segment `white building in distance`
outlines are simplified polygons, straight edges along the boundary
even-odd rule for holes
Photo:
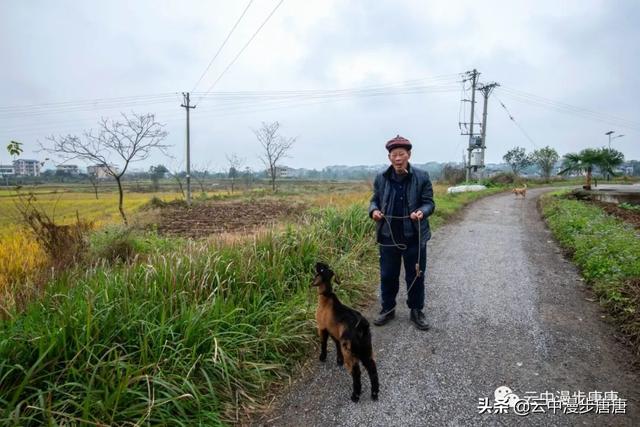
[[[15,174],[15,170],[13,166],[14,165],[0,165],[0,176],[12,176]]]
[[[27,159],[18,159],[13,161],[14,173],[18,176],[39,176],[40,174],[41,162],[37,160]]]
[[[87,173],[99,179],[102,179],[110,177],[109,168],[104,164],[95,164],[97,165],[87,166]],[[109,166],[113,171],[117,173],[118,171],[117,167],[113,166]]]
[[[56,165],[56,171],[59,172],[68,174],[74,176],[78,176],[79,174],[79,169],[78,165],[62,164],[58,164],[60,165]]]

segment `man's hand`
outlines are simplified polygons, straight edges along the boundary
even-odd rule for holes
[[[410,218],[414,221],[418,221],[423,219],[424,215],[422,211],[418,210],[412,213],[411,212]]]
[[[376,222],[382,220],[384,216],[381,211],[376,209],[372,213],[372,219],[376,221]]]

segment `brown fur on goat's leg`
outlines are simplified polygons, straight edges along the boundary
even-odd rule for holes
[[[358,358],[353,355],[350,350],[348,341],[342,341],[343,352],[344,362],[347,369],[351,374],[353,382],[353,389],[351,399],[354,402],[358,402],[361,394],[362,389],[361,378],[361,373]]]
[[[371,396],[372,400],[377,400],[379,392],[379,380],[377,372],[377,367],[375,362],[373,358],[366,360],[362,360],[363,365],[367,371],[370,381],[371,385]]]
[[[328,330],[324,329],[319,329],[319,333],[321,340],[321,352],[319,358],[320,361],[322,362],[326,361],[327,353],[327,345],[329,334]]]

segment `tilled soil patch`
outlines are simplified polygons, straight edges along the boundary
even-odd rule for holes
[[[202,238],[216,233],[247,232],[262,226],[269,225],[289,217],[294,217],[305,210],[304,205],[271,201],[261,201],[257,202],[208,202],[195,204],[190,208],[183,206],[166,206],[161,209],[160,218],[157,228],[158,232],[162,234],[194,238]]]
[[[614,204],[596,201],[592,201],[592,203],[600,207],[604,210],[609,214],[615,216],[632,225],[636,228],[640,229],[640,211],[636,211],[622,208]]]

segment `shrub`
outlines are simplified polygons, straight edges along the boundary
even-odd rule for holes
[[[136,252],[135,248],[136,244],[131,234],[131,229],[123,225],[111,225],[93,233],[90,237],[90,251],[92,258],[100,260],[102,259],[111,262],[121,261],[125,262],[131,259]]]
[[[466,179],[466,172],[464,167],[448,164],[443,167],[442,173],[442,180],[450,185],[456,185],[465,181]]]
[[[85,235],[93,228],[93,223],[81,220],[76,211],[76,222],[71,224],[57,224],[52,217],[48,215],[44,209],[39,207],[34,203],[36,199],[34,194],[20,196],[16,202],[16,209],[20,215],[24,225],[31,233],[48,255],[50,261],[56,269],[61,270],[80,260],[85,251],[86,245]]]
[[[513,184],[516,180],[515,175],[511,172],[500,172],[485,179],[481,182],[488,187],[496,186],[500,185],[509,184]]]

